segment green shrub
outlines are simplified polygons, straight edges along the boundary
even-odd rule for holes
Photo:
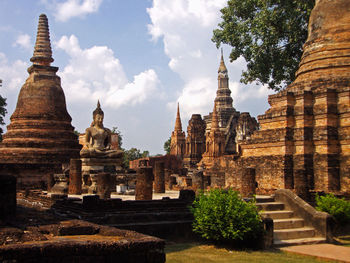
[[[316,209],[320,211],[326,212],[333,216],[335,216],[334,217],[338,223],[342,225],[350,222],[350,202],[342,198],[338,198],[336,197],[332,194],[328,194],[324,196],[322,196],[316,195]]]
[[[229,190],[215,189],[205,193],[200,193],[197,197],[193,204],[192,209],[194,216],[193,230],[204,238],[209,240],[229,242],[234,241],[238,242],[243,241],[243,243],[262,237],[263,229],[262,221],[254,201],[248,202],[243,201],[237,192],[230,189]]]

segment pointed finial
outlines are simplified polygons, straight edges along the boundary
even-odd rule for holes
[[[173,130],[178,131],[182,131],[182,127],[180,113],[179,107],[179,103],[178,101],[177,109],[177,113],[175,125],[175,129]]]
[[[54,60],[52,57],[52,53],[50,41],[50,36],[49,31],[48,20],[45,14],[40,14],[39,19],[37,33],[33,56],[33,57],[29,60],[33,62],[33,64],[49,66]]]
[[[99,99],[97,103],[97,108],[98,108],[102,107],[100,105]]]
[[[223,55],[223,50],[221,47],[221,58],[220,65],[218,71],[218,73],[227,73],[227,69],[224,62]]]

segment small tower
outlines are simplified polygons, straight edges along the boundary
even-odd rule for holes
[[[224,132],[220,129],[218,119],[216,103],[215,102],[212,117],[212,123],[210,131],[206,135],[206,149],[204,154],[203,155],[203,162],[206,167],[210,167],[213,164],[214,158],[218,157],[223,155],[225,151],[225,136]]]
[[[184,164],[187,168],[191,168],[201,160],[202,155],[205,151],[205,123],[202,118],[200,114],[193,114],[191,118],[188,123],[187,131],[186,144],[186,152],[184,158]]]
[[[180,116],[179,104],[178,102],[177,110],[177,114],[176,118],[174,131],[172,133],[171,137],[170,154],[173,155],[183,158],[185,151],[185,133],[182,129],[181,119]]]

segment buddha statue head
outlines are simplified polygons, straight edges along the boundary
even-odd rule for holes
[[[91,125],[92,128],[94,126],[101,127],[102,129],[103,125],[104,113],[100,106],[100,104],[99,100],[98,100],[96,109],[93,112],[93,121]]]

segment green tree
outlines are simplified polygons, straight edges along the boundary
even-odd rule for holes
[[[123,160],[124,167],[127,168],[129,167],[129,161],[130,161],[142,158],[149,157],[149,151],[144,151],[141,153],[142,152],[138,149],[133,147],[133,148],[124,151]]]
[[[247,61],[247,70],[242,72],[241,81],[246,84],[256,81],[258,83],[267,84],[270,89],[279,90],[283,88],[294,80],[296,71],[298,67],[302,53],[302,47],[307,38],[307,27],[310,14],[315,2],[314,0],[291,0],[287,1],[283,0],[229,0],[228,5],[221,10],[222,16],[222,21],[214,31],[212,40],[218,48],[221,44],[227,44],[231,46],[230,60],[233,61],[241,56]]]
[[[165,152],[167,153],[165,154],[170,154],[170,149],[171,141],[171,137],[169,137],[169,139],[165,142],[163,147]]]
[[[6,108],[5,108],[7,104],[6,101],[7,100],[0,95],[0,125],[5,125],[4,118],[7,112]],[[2,141],[2,136],[3,130],[0,126],[0,141]],[[2,85],[2,81],[0,78],[0,88]]]

